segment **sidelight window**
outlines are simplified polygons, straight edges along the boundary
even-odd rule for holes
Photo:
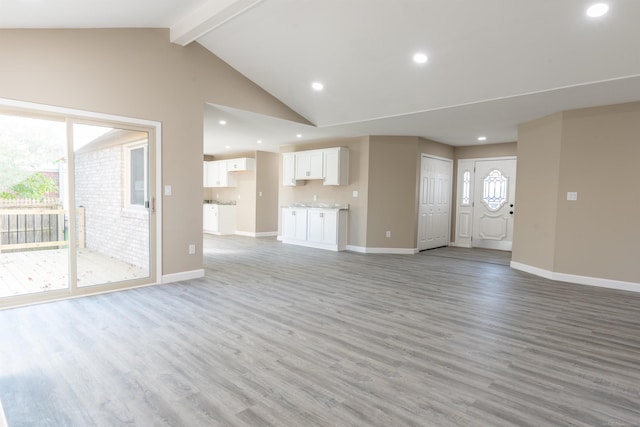
[[[470,171],[466,170],[463,175],[462,190],[462,203],[460,203],[464,206],[470,206],[471,204],[470,195],[471,175]]]

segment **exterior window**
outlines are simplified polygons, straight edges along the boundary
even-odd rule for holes
[[[490,171],[486,178],[484,180],[482,200],[488,209],[492,211],[496,211],[500,209],[507,200],[507,189],[508,181],[498,169],[495,169]]]
[[[469,170],[465,171],[463,175],[462,192],[462,205],[465,206],[469,206],[471,202],[470,197],[471,174]]]
[[[125,207],[144,208],[147,200],[147,185],[148,173],[147,150],[147,144],[147,142],[129,145],[124,148],[125,154],[125,188],[126,192],[125,197]]]

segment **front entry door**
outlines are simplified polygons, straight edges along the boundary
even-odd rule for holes
[[[475,166],[473,217],[473,231],[472,246],[492,249],[511,250],[513,237],[513,219],[515,211],[516,159],[496,160],[476,161]]]

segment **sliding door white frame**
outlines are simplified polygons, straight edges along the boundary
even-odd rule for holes
[[[80,292],[77,287],[75,268],[70,269],[71,276],[69,289],[33,294],[28,294],[12,297],[7,297],[0,301],[0,308],[15,307],[35,303],[76,297],[91,294],[96,294],[129,288],[157,284],[162,282],[162,156],[161,122],[66,108],[0,98],[0,109],[11,110],[33,115],[54,116],[66,121],[67,127],[68,148],[71,152],[68,157],[70,162],[73,162],[73,148],[69,141],[73,136],[73,123],[86,122],[100,122],[145,129],[149,132],[149,146],[155,149],[154,174],[155,185],[152,186],[154,193],[149,195],[151,200],[155,199],[155,219],[154,223],[155,245],[150,250],[155,271],[150,271],[149,282],[127,286],[120,286],[112,288],[100,286],[85,288]],[[76,249],[74,245],[70,244],[69,256],[75,260]],[[70,241],[75,242],[75,226],[70,226]],[[75,209],[71,203],[70,219],[75,218]],[[73,172],[73,163],[69,163],[69,170]],[[73,180],[73,174],[69,173],[69,179]],[[74,182],[70,182],[72,189]]]

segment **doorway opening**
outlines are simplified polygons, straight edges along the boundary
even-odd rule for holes
[[[515,196],[516,180],[516,157],[510,157],[486,159],[462,159],[458,161],[457,184],[457,201],[455,246],[468,248],[475,247],[507,251],[511,251],[513,239],[513,223],[516,206]]]

